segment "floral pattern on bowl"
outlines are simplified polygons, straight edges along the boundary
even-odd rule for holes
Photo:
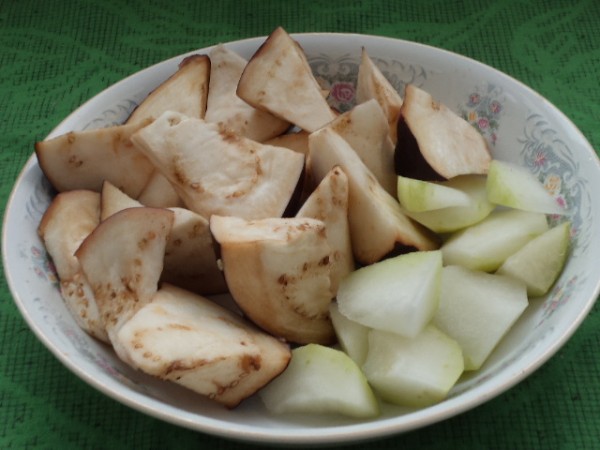
[[[487,140],[491,146],[495,146],[498,138],[498,132],[505,100],[501,87],[489,84],[477,87],[468,95],[468,101],[463,105],[459,107],[459,113],[461,117],[473,125]]]
[[[328,102],[336,111],[345,112],[351,109],[356,103],[356,85],[360,61],[356,59],[356,55],[347,54],[337,58],[333,58],[325,54],[320,55],[309,58],[309,64],[317,80],[323,89],[329,90]],[[425,68],[414,65],[407,65],[399,61],[380,58],[371,58],[394,88],[401,94],[406,84],[414,84],[421,87],[427,76]]]

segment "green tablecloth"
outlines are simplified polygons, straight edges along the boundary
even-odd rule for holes
[[[407,1],[373,0],[320,1],[232,0],[185,2],[158,0],[51,1],[5,0],[0,3],[0,198],[3,212],[14,181],[33,149],[33,142],[40,140],[78,105],[118,80],[146,66],[178,54],[215,43],[267,34],[280,24],[290,32],[331,31],[373,34],[423,42],[472,57],[510,74],[535,89],[567,114],[596,148],[600,148],[600,1],[524,0],[487,1],[475,0],[433,0]],[[0,282],[0,448],[242,448],[246,446],[173,426],[138,413],[95,391],[62,366],[30,332],[15,306],[3,277]],[[420,448],[427,449],[600,448],[600,308],[597,304],[576,334],[548,363],[519,385],[486,404],[443,423],[369,444],[369,448]]]

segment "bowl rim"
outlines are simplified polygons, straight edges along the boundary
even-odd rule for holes
[[[201,422],[192,420],[191,416],[201,416],[187,412],[181,417],[168,412],[176,407],[132,390],[126,395],[101,382],[61,352],[28,313],[9,268],[10,264],[6,248],[8,240],[7,227],[13,203],[18,190],[27,174],[38,166],[36,155],[32,153],[17,177],[7,200],[2,225],[2,259],[7,286],[22,317],[38,339],[70,371],[89,385],[111,398],[137,411],[174,425],[232,440],[268,444],[307,445],[329,445],[378,439],[425,427],[457,415],[474,408],[501,394],[522,381],[548,361],[572,336],[592,309],[600,293],[600,276],[597,281],[591,297],[559,338],[554,340],[540,355],[504,381],[493,383],[487,381],[469,391],[430,407],[409,413],[412,419],[407,421],[398,416],[377,419],[373,421],[323,427],[312,429],[309,435],[302,426],[293,434],[289,429],[263,428],[258,429],[252,425],[242,425],[203,416]],[[317,40],[331,37],[344,39],[351,37],[358,39],[378,41],[393,45],[408,45],[440,53],[492,71],[534,96],[578,134],[600,172],[600,163],[598,156],[585,136],[567,116],[539,93],[515,78],[487,64],[449,50],[409,40],[368,34],[329,32],[289,33],[296,40]],[[109,90],[114,89],[145,72],[154,71],[160,65],[181,60],[185,56],[198,53],[208,53],[216,44],[170,57],[132,73],[98,92],[72,111],[49,132],[45,139],[54,137],[71,118]],[[225,45],[245,45],[258,47],[268,36],[259,36],[224,42]]]

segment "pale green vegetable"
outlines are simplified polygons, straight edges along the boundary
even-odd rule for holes
[[[368,327],[389,331],[409,337],[413,337],[420,333],[433,316],[438,303],[442,256],[440,251],[422,251],[405,254],[363,267],[353,272],[341,281],[338,289],[337,300],[340,312],[348,318]]]
[[[492,351],[528,305],[528,301],[525,284],[508,277],[471,270],[458,266],[446,266],[442,271],[441,293],[439,307],[432,321],[436,326],[458,342],[463,350],[465,370],[475,370],[481,367]]]
[[[479,223],[456,233],[449,238],[441,248],[445,265],[460,265],[475,270],[496,271],[505,260],[533,238],[548,230],[547,220],[545,214],[513,210],[498,210],[493,212],[485,219]]]
[[[258,393],[268,410],[276,414],[287,413],[337,414],[360,418],[376,417],[379,413],[379,404],[366,378],[354,361],[342,351],[316,344],[310,344],[293,349],[291,362],[284,372]]]
[[[458,189],[453,188],[440,183],[425,181],[401,176],[397,176],[397,195],[401,205],[407,210],[411,212],[419,212],[435,210],[448,207],[459,206],[468,206],[470,202],[469,196],[464,192]]]
[[[368,346],[368,335],[370,328],[349,319],[339,312],[338,303],[332,302],[330,306],[330,316],[339,344],[343,351],[349,355],[360,367],[363,364],[366,358]]]
[[[526,283],[528,295],[533,297],[545,295],[559,276],[566,262],[568,254],[570,241],[570,222],[564,222],[535,238],[506,260],[496,273],[509,276]]]
[[[532,173],[521,167],[515,164],[496,160],[491,161],[487,178],[487,185],[488,199],[493,203],[500,205],[523,210],[548,214],[566,214],[565,209],[559,205],[549,192],[545,189],[543,185]]]
[[[465,205],[454,205],[432,210],[419,212],[406,210],[405,213],[418,222],[435,232],[440,233],[447,233],[456,231],[478,223],[490,214],[496,206],[488,200],[486,188],[486,177],[482,175],[462,175],[439,184],[445,187],[450,188],[454,191],[459,191],[466,195],[469,202]]]
[[[405,406],[424,407],[443,400],[463,372],[463,359],[460,346],[452,339],[432,325],[428,325],[419,335],[411,339],[392,333],[376,330],[372,330],[369,335],[369,347],[367,359],[363,367],[364,372],[376,393],[388,402]]]

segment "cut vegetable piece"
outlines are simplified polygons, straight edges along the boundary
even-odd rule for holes
[[[396,171],[399,175],[428,181],[452,178],[459,175],[472,174],[486,174],[491,158],[486,140],[473,126],[442,104],[435,101],[429,93],[409,83],[405,89],[405,94],[398,126],[398,144],[396,150]]]
[[[356,97],[358,103],[362,103],[374,98],[381,107],[386,117],[388,125],[388,132],[393,145],[397,142],[397,125],[403,101],[400,95],[383,74],[367,53],[367,49],[363,48],[361,54],[361,61],[359,66]]]
[[[336,294],[340,280],[354,270],[355,266],[352,250],[348,219],[348,180],[346,175],[340,167],[334,167],[324,178],[299,210],[296,217],[309,217],[323,221],[327,231],[327,241],[331,250],[330,261],[330,278],[331,282],[330,289],[332,296]]]
[[[548,214],[555,214],[559,215],[566,214],[567,211],[561,206],[557,202],[545,188],[543,184],[531,173],[524,168],[512,163],[497,160],[493,160],[490,164],[487,180],[487,191],[489,200],[493,203],[500,205],[523,210]]]
[[[228,291],[222,271],[218,267],[213,240],[208,221],[198,214],[186,209],[174,207],[169,209],[174,213],[174,221],[169,234],[165,250],[163,270],[161,276],[161,281],[166,281],[179,287],[204,295],[223,293]],[[103,187],[102,198],[101,219],[104,220],[121,210],[132,207],[143,207],[141,203],[130,198],[107,181]]]
[[[137,200],[145,206],[161,208],[176,207],[182,207],[183,203],[179,196],[170,183],[159,171],[155,170],[148,182],[138,197]]]
[[[109,182],[107,180],[103,183],[100,200],[100,220],[103,221],[114,214],[122,210],[133,207],[143,207],[144,205],[138,201],[133,199]]]
[[[116,344],[116,335],[123,324],[129,320],[141,307],[149,302],[156,291],[159,278],[163,268],[164,253],[167,240],[173,221],[173,212],[163,209],[140,207],[122,210],[101,222],[83,242],[75,254],[92,289],[105,327],[110,340],[119,356],[123,357],[122,351]]]
[[[353,251],[356,259],[363,264],[370,264],[395,251],[406,251],[406,249],[432,250],[438,247],[437,238],[425,228],[409,219],[401,210],[398,202],[382,188],[375,178],[346,141],[331,129],[323,128],[309,136],[309,155],[307,165],[307,172],[311,182],[317,184],[334,166],[339,165],[348,176],[349,188],[349,220]]]
[[[195,54],[187,57],[180,62],[177,72],[161,84],[145,98],[127,119],[127,123],[133,123],[156,118],[166,111],[176,111],[191,117],[203,118],[205,114],[209,87],[210,63],[208,56]]]
[[[237,91],[239,97],[255,108],[265,110],[276,116],[288,121],[309,132],[317,130],[335,118],[335,114],[332,110],[323,96],[319,85],[313,75],[303,50],[298,43],[291,38],[283,28],[279,27],[274,30],[249,61],[240,79]]]
[[[545,214],[516,210],[498,210],[493,212],[481,222],[454,234],[442,245],[441,249],[445,265],[460,265],[475,270],[480,270],[489,272],[497,270],[505,260],[533,238],[548,230],[548,224]]]
[[[488,216],[494,210],[495,205],[488,201],[486,187],[486,177],[482,175],[462,175],[449,180],[437,183],[439,185],[463,192],[468,198],[468,204],[465,206],[451,206],[434,210],[419,212],[404,210],[407,215],[436,233],[447,233],[456,231],[478,223]]]
[[[464,207],[470,205],[470,198],[466,193],[458,189],[453,188],[440,183],[431,182],[398,176],[397,179],[397,195],[401,205],[410,212],[419,212],[435,210],[450,207]]]
[[[263,143],[274,146],[279,147],[284,147],[302,154],[306,156],[308,153],[308,138],[309,134],[305,131],[301,130],[293,133],[284,134],[268,140]]]
[[[290,123],[274,116],[265,111],[256,109],[238,97],[236,92],[240,78],[246,65],[247,61],[236,53],[221,44],[213,48],[209,55],[211,62],[210,80],[205,120],[209,122],[218,123],[229,129],[233,132],[253,140],[260,142],[276,137],[289,128]]]
[[[209,295],[227,292],[227,287],[223,273],[219,268],[215,251],[215,244],[210,229],[209,222],[202,216],[186,209],[180,208],[169,208],[174,214],[174,221],[165,250],[164,267],[161,277],[161,281],[165,281],[196,293],[204,295]]]
[[[379,416],[379,405],[364,375],[354,361],[341,351],[320,345],[310,344],[292,350],[291,363],[282,374],[258,393],[268,410],[276,414],[289,413],[336,414],[360,418],[369,418]]]
[[[130,136],[146,124],[146,122],[81,131],[73,131],[48,140],[35,143],[35,150],[41,169],[56,190],[61,191],[82,189],[100,192],[103,183],[106,179],[135,199],[138,196],[152,175],[154,168],[146,156],[135,148]]]
[[[231,408],[235,407],[243,400],[256,392],[284,370],[290,360],[290,351],[287,345],[259,330],[239,316],[205,298],[166,284],[154,296],[151,303],[144,305],[119,331],[117,337],[119,346],[133,366],[151,375],[177,383]]]
[[[246,218],[278,217],[282,215],[295,190],[304,166],[304,156],[288,149],[264,145],[237,135],[201,119],[190,118],[174,112],[167,112],[145,128],[141,130],[132,138],[135,143],[153,162],[165,177],[169,180],[184,202],[187,208],[207,218],[213,214],[230,215]]]
[[[460,346],[452,339],[432,325],[428,325],[419,335],[411,339],[392,333],[373,329],[369,333],[369,346],[367,359],[362,369],[374,390],[385,401],[403,406],[418,407],[425,407],[443,400],[463,372],[463,358]]]
[[[528,295],[533,297],[542,296],[546,294],[559,276],[566,262],[569,251],[570,239],[570,222],[564,222],[531,240],[515,253],[506,259],[496,273],[509,276],[519,280],[526,284]]]
[[[274,335],[295,343],[333,343],[335,336],[329,315],[329,305],[332,299],[330,288],[331,249],[328,245],[325,224],[321,221],[310,218],[275,218],[249,221],[239,218],[213,215],[210,220],[211,231],[219,244],[224,273],[231,295],[244,313],[259,326]]]
[[[98,225],[100,218],[100,195],[96,192],[84,190],[74,190],[61,193],[56,196],[44,214],[38,228],[38,232],[55,266],[60,283],[60,291],[68,309],[78,325],[89,334],[103,341],[108,342],[108,338],[92,291],[81,269],[79,262],[73,254],[84,240]]]
[[[337,302],[332,302],[330,306],[330,315],[337,338],[341,348],[357,365],[362,366],[366,359],[368,347],[368,335],[370,328],[349,319],[340,313]]]
[[[442,262],[442,256],[440,251],[414,252],[387,259],[356,270],[342,280],[338,289],[337,300],[339,311],[348,318],[368,327],[388,331],[412,338],[419,334],[432,318],[438,303]]]
[[[457,341],[463,351],[465,370],[476,370],[480,368],[501,339],[512,326],[528,305],[528,301],[525,284],[508,277],[470,270],[460,266],[446,266],[442,272],[441,293],[439,307],[432,321],[438,328]]]
[[[347,141],[363,162],[373,174],[381,185],[390,195],[395,196],[397,179],[394,168],[394,146],[389,135],[389,128],[383,111],[377,100],[373,99],[360,104],[333,120],[327,127],[338,133],[343,139]]]

